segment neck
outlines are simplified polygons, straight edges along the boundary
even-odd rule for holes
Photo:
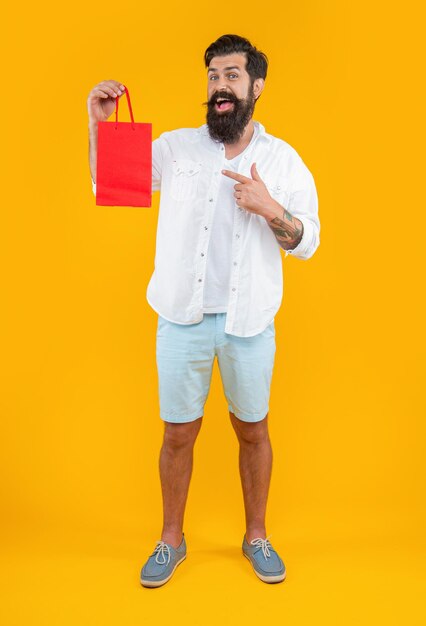
[[[234,143],[230,143],[224,142],[226,152],[226,156],[231,155],[235,156],[242,152],[248,145],[253,137],[254,129],[254,124],[251,118],[249,122],[245,128],[243,133],[238,142]]]

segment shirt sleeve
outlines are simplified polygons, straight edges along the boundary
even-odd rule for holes
[[[293,249],[286,251],[285,256],[289,254],[302,260],[306,260],[313,256],[320,243],[320,223],[318,213],[318,199],[315,182],[311,173],[299,155],[298,154],[296,161],[292,179],[292,184],[289,202],[287,208],[290,213],[301,221],[303,225],[303,235],[301,240],[297,246]]]
[[[162,146],[163,140],[162,136],[161,136],[152,142],[152,191],[156,191],[160,190],[161,186],[161,182],[162,170],[163,159]]]
[[[161,186],[161,177],[163,157],[162,152],[162,145],[163,141],[161,136],[152,142],[152,191],[156,191],[160,190]],[[96,184],[91,177],[92,189],[93,193],[96,197]]]

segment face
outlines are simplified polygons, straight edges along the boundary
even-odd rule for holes
[[[263,89],[264,83],[263,79],[257,79],[252,83],[251,79],[245,68],[246,64],[246,56],[242,54],[232,54],[226,56],[214,57],[211,61],[207,72],[208,82],[207,123],[210,135],[212,139],[226,143],[236,143],[242,135],[253,114],[256,100]]]

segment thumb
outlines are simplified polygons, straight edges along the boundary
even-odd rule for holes
[[[253,180],[260,181],[262,180],[259,175],[256,167],[256,163],[253,163],[251,167],[251,175],[253,179]]]

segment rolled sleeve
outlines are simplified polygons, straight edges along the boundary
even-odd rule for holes
[[[306,260],[313,256],[320,243],[320,223],[318,213],[318,198],[315,183],[311,173],[301,158],[299,156],[295,165],[294,175],[291,194],[287,209],[291,214],[299,219],[303,225],[303,235],[301,240],[297,246],[291,250],[287,250],[285,256],[289,254],[302,260]]]

